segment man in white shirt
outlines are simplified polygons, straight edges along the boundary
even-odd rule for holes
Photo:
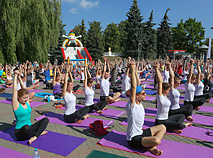
[[[166,127],[163,125],[159,125],[151,127],[145,130],[141,130],[144,123],[145,113],[144,108],[141,102],[145,100],[145,95],[146,97],[145,91],[141,86],[137,86],[135,74],[135,64],[134,59],[129,65],[131,72],[131,77],[130,75],[131,81],[131,90],[130,99],[126,106],[127,114],[128,125],[126,139],[129,145],[133,148],[145,149],[149,151],[151,153],[158,156],[162,154],[162,151],[156,148],[156,146],[160,144],[163,137],[166,131]]]

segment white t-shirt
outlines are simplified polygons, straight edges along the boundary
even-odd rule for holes
[[[85,90],[85,106],[89,106],[95,103],[93,101],[94,97],[94,90],[89,88],[88,86]]]
[[[126,92],[128,90],[131,88],[130,79],[130,77],[125,75],[124,76],[122,80],[122,85],[121,90]]]
[[[85,78],[84,72],[82,73],[81,74],[81,80],[83,80],[84,82]]]
[[[102,78],[104,79],[102,79],[101,77],[100,84],[100,96],[109,96],[109,89],[110,87],[109,82],[109,78],[107,79]]]
[[[185,92],[184,101],[193,101],[194,100],[194,96],[195,86],[193,84],[189,83],[189,85],[186,81],[185,86]]]
[[[164,83],[168,83],[169,82],[170,74],[169,76],[169,71],[164,70],[163,76],[164,75],[163,81]]]
[[[203,93],[204,85],[202,81],[201,80],[199,85],[195,84],[195,90],[194,95],[196,96],[203,95]]]
[[[130,140],[135,136],[144,134],[143,133],[142,127],[144,123],[145,113],[144,108],[141,102],[139,105],[135,103],[134,107],[132,107],[132,104],[130,99],[126,106],[127,115],[128,125],[127,129],[126,140],[132,141]]]
[[[170,102],[171,100],[171,104],[170,108],[171,110],[175,110],[180,108],[179,104],[179,100],[180,94],[178,90],[174,88],[173,90],[171,89],[170,88],[169,97]]]
[[[189,73],[189,72],[184,70],[183,73],[184,77],[183,80],[187,80],[187,76]]]
[[[64,113],[65,115],[69,115],[75,112],[76,110],[76,99],[75,95],[71,92],[70,93],[66,92],[66,94],[64,98],[63,99],[65,103],[66,108]]]
[[[157,110],[156,119],[159,120],[167,120],[168,118],[168,114],[171,103],[171,101],[166,97],[168,96],[161,95],[163,96],[159,96],[158,94],[156,95],[157,101]]]
[[[21,88],[20,81],[17,85],[17,90],[18,92]],[[26,82],[27,81],[23,82],[26,88]]]

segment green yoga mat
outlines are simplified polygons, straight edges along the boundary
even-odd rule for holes
[[[85,158],[128,158],[126,157],[120,156],[108,153],[95,150],[94,150]]]

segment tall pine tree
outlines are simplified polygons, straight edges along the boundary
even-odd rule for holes
[[[127,20],[123,21],[121,21],[118,25],[119,34],[119,38],[120,42],[119,40],[120,47],[120,51],[119,52],[123,53],[125,49],[125,42],[127,41],[127,37],[126,26]]]
[[[163,20],[160,25],[160,26],[157,31],[157,57],[164,57],[168,55],[168,50],[174,49],[173,48],[173,41],[171,29],[169,25],[170,25],[172,24],[167,22],[170,21],[167,15],[167,14],[170,9],[167,9],[165,13],[164,18],[161,20]]]
[[[142,38],[142,32],[143,26],[141,22],[142,22],[143,18],[141,15],[140,9],[139,9],[137,4],[137,0],[133,0],[133,4],[130,8],[129,12],[126,14],[127,18],[126,28],[127,36],[127,40],[126,38],[125,44],[124,57],[126,57],[130,56],[134,58],[138,58],[138,54],[141,49],[142,45],[143,47]]]
[[[94,60],[96,61],[101,58],[103,51],[103,43],[102,30],[101,32],[102,27],[100,26],[100,22],[92,21],[94,22],[89,22],[90,27],[88,31],[86,42],[87,44],[87,48],[90,54],[93,59]]]
[[[156,30],[152,27],[157,24],[153,23],[153,11],[152,11],[149,18],[149,22],[148,20],[145,24],[144,33],[145,38],[144,43],[144,57],[147,59],[155,59],[157,54],[157,37]]]
[[[80,35],[82,36],[80,40],[82,43],[85,48],[86,46],[86,42],[87,34],[85,25],[84,20],[83,18],[80,26]]]

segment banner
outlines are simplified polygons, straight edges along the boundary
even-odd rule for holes
[[[207,55],[207,59],[211,57],[211,38],[209,38],[209,46]]]

